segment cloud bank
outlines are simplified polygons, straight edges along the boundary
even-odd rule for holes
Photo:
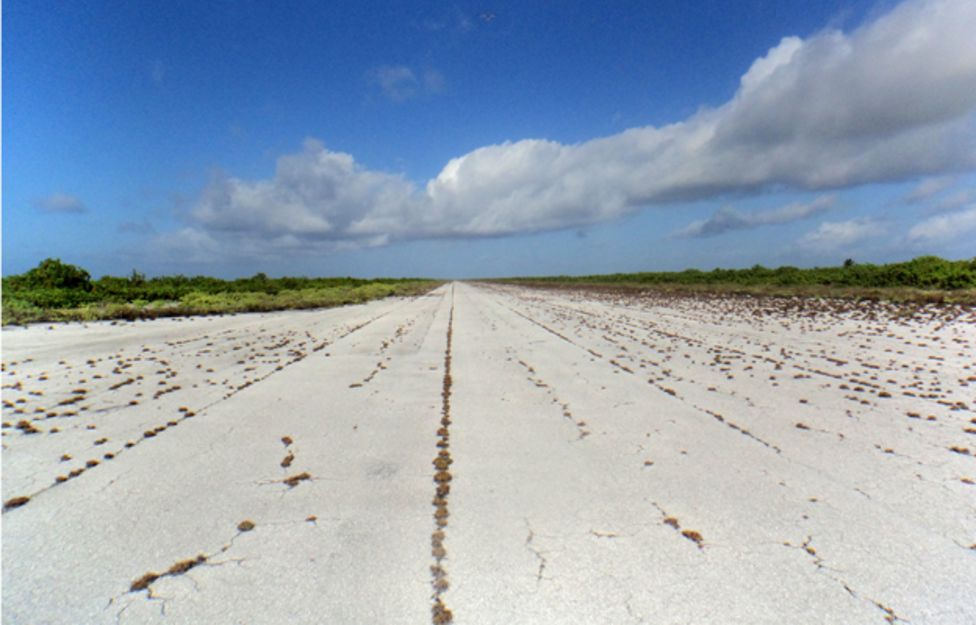
[[[216,179],[207,187],[191,215],[192,239],[207,242],[231,239],[239,250],[324,250],[346,245],[378,245],[397,240],[439,237],[483,237],[577,227],[617,218],[652,205],[782,189],[815,191],[949,174],[976,168],[976,1],[971,0],[909,0],[875,20],[849,33],[829,29],[808,38],[787,37],[750,66],[731,101],[668,126],[632,128],[618,134],[570,145],[535,138],[486,146],[449,161],[436,177],[419,186],[401,176],[367,169],[348,154],[333,151],[310,139],[298,153],[281,156],[272,179],[251,181],[231,177]],[[730,210],[689,226],[684,236],[705,236],[726,230],[789,221],[823,210],[821,205],[792,207],[747,216]],[[375,79],[391,99],[406,99],[423,83],[409,68],[384,68]]]

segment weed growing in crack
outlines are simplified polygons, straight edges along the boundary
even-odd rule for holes
[[[436,508],[433,514],[435,528],[431,536],[431,553],[434,563],[431,567],[431,584],[433,592],[431,610],[431,622],[435,625],[445,625],[453,622],[453,615],[443,602],[441,596],[449,587],[446,570],[440,565],[447,553],[444,546],[445,530],[449,519],[448,500],[452,476],[448,469],[453,462],[449,451],[450,402],[453,381],[451,375],[451,356],[454,311],[452,302],[447,329],[447,337],[444,360],[444,372],[442,392],[441,427],[437,429],[438,439],[436,445],[439,450],[437,455],[432,461],[435,471],[433,479],[436,485],[435,494],[431,504]]]
[[[22,420],[17,423],[15,427],[20,430],[25,434],[35,434],[40,433],[40,430],[35,427],[32,423],[26,420]]]
[[[432,608],[432,623],[435,625],[446,625],[453,622],[453,615],[450,609],[446,608],[439,596],[434,601]]]
[[[144,590],[150,590],[150,585],[162,577],[167,576],[176,576],[184,574],[193,568],[207,561],[207,556],[200,554],[193,558],[174,563],[165,573],[161,574],[153,572],[149,572],[132,582],[130,586],[130,592],[138,592]]]
[[[700,548],[703,543],[703,539],[702,535],[698,532],[693,530],[683,530],[681,533],[684,537],[696,543]]]
[[[4,510],[14,509],[20,507],[24,505],[30,501],[30,496],[18,496],[8,499],[4,504]]]
[[[311,475],[307,472],[304,472],[291,476],[281,481],[285,484],[290,488],[293,488],[303,481],[311,479]]]
[[[130,592],[136,592],[147,589],[153,582],[159,579],[160,575],[152,572],[149,572],[131,583],[130,588]]]
[[[174,576],[183,574],[206,561],[206,556],[201,554],[194,558],[181,561],[174,564],[167,570],[166,575]]]

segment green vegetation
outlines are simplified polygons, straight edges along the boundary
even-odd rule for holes
[[[2,324],[48,321],[84,321],[100,319],[129,319],[329,307],[362,302],[394,295],[408,295],[426,292],[439,283],[433,281],[418,279],[377,279],[288,277],[273,279],[261,273],[249,278],[226,281],[209,277],[172,276],[149,278],[135,271],[128,277],[107,276],[94,280],[84,269],[53,259],[46,259],[33,269],[22,274],[2,278]]]
[[[560,286],[613,286],[623,288],[657,288],[675,290],[715,291],[744,293],[862,297],[945,301],[976,302],[976,259],[951,261],[932,256],[922,256],[907,262],[880,265],[856,263],[850,258],[841,266],[803,269],[787,266],[772,269],[757,265],[748,269],[716,269],[709,271],[690,269],[679,272],[648,272],[623,274],[510,278],[500,282]]]

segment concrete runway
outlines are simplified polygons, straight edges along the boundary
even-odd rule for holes
[[[632,296],[453,283],[422,297],[391,299],[337,309],[129,323],[44,326],[3,329],[3,624],[277,623],[666,624],[976,624],[976,311],[964,308],[731,297]]]

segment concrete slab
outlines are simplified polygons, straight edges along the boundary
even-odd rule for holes
[[[651,623],[976,623],[976,361],[976,312],[936,306],[915,311],[877,304],[560,292],[456,283],[424,296],[329,310],[129,323],[43,326],[3,330],[3,623]]]

